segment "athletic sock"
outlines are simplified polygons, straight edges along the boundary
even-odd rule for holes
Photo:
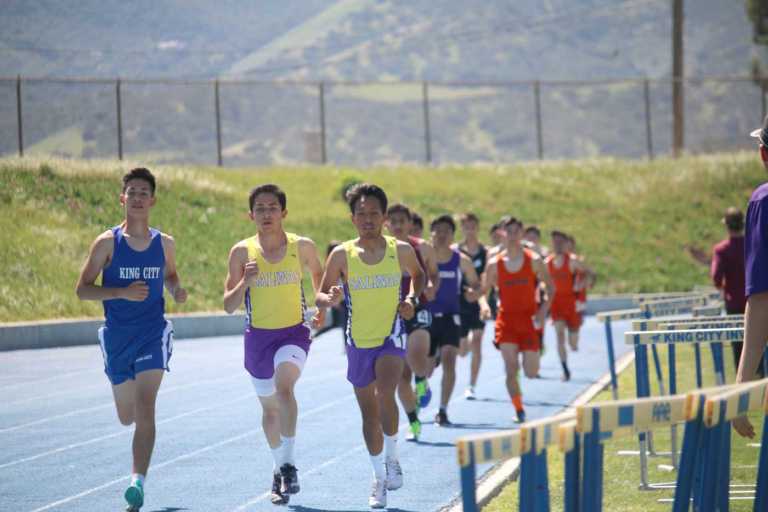
[[[561,360],[561,364],[563,368],[564,373],[567,375],[571,374],[570,373],[567,363],[568,362],[562,361]]]
[[[295,437],[287,437],[281,436],[281,438],[283,449],[283,463],[287,463],[295,466],[294,451],[295,441]]]
[[[384,443],[386,458],[388,460],[398,460],[397,442],[398,438],[398,434],[396,433],[391,436],[384,434]]]
[[[385,466],[384,449],[382,452],[377,455],[370,455],[370,459],[373,467],[373,472],[376,479],[382,481],[386,480],[386,471]]]
[[[273,459],[273,473],[278,474],[283,463],[283,444],[281,443],[277,448],[271,448]]]
[[[416,412],[416,410],[410,412],[408,412],[407,415],[409,422],[412,423],[416,421],[418,421],[418,416]]]
[[[513,404],[516,411],[523,411],[522,394],[518,394],[511,397],[511,400]]]
[[[145,479],[145,475],[135,473],[133,474],[132,475],[131,482],[131,486],[133,486],[137,484],[141,487],[143,488],[144,483]]]
[[[415,376],[414,375],[414,380],[418,385],[418,383],[423,381],[427,379],[425,377]]]

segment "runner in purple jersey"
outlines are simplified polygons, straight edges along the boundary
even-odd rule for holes
[[[78,280],[76,292],[81,300],[103,300],[106,322],[99,332],[106,373],[111,383],[118,417],[122,424],[128,426],[135,424],[131,483],[124,495],[130,511],[138,511],[144,503],[144,485],[155,440],[155,406],[157,394],[172,351],[172,324],[164,318],[163,286],[167,289],[177,303],[186,302],[187,292],[181,285],[175,262],[175,243],[172,237],[149,227],[149,215],[156,202],[155,192],[156,180],[147,168],[135,168],[124,176],[120,201],[126,216],[121,224],[101,234],[93,243]],[[101,272],[102,286],[94,284]]]
[[[455,222],[450,215],[442,215],[431,223],[432,242],[436,251],[440,280],[440,284],[435,299],[428,305],[433,318],[430,330],[430,356],[434,359],[439,354],[442,367],[442,375],[440,408],[435,418],[435,423],[440,426],[450,425],[447,415],[447,408],[455,383],[455,367],[461,334],[460,313],[460,295],[465,292],[462,289],[462,276],[464,276],[468,287],[465,297],[470,302],[476,302],[479,297],[480,282],[471,259],[457,250],[451,248],[456,228]]]

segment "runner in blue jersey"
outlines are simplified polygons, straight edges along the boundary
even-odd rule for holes
[[[105,325],[99,329],[99,339],[104,360],[105,372],[111,384],[119,421],[126,426],[134,425],[132,475],[131,482],[124,495],[130,512],[138,511],[144,503],[144,484],[155,440],[155,404],[158,391],[172,352],[173,325],[164,318],[163,286],[179,304],[185,302],[188,294],[181,286],[175,263],[175,244],[173,238],[149,227],[149,214],[156,201],[154,176],[146,168],[135,168],[124,176],[120,202],[126,214],[122,223],[102,233],[93,243],[78,280],[76,291],[80,300],[98,300],[104,303]],[[99,274],[103,274],[101,285],[95,284]]]
[[[447,415],[447,406],[455,385],[455,365],[461,337],[460,310],[460,296],[463,292],[462,287],[462,276],[465,276],[468,289],[465,296],[469,302],[477,302],[479,295],[480,283],[471,259],[457,250],[451,248],[456,228],[453,218],[449,215],[442,215],[431,223],[432,242],[436,252],[439,275],[439,286],[434,300],[429,303],[429,309],[432,314],[432,323],[430,329],[430,357],[435,358],[439,354],[443,370],[441,389],[440,409],[435,418],[435,423],[440,426],[450,425]]]

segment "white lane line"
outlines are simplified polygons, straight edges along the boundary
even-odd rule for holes
[[[221,441],[179,456],[159,464],[150,466],[153,472],[182,460],[188,459],[209,451],[245,438],[257,434],[257,430],[252,429],[236,436]],[[131,475],[125,475],[121,477],[71,496],[59,500],[48,504],[36,509],[30,512],[42,512],[76,500],[104,489],[121,482],[128,481]],[[346,396],[310,410],[298,416],[299,419],[316,414],[323,411],[336,406],[340,403],[354,398],[354,395],[351,393]]]
[[[58,414],[30,422],[0,429],[0,434],[16,431],[24,428],[47,423],[52,421],[102,409],[114,407],[114,401],[96,406],[74,410],[67,413]],[[210,379],[198,381],[188,384],[169,387],[160,389],[158,395],[162,395],[207,384],[235,379],[242,378],[241,374],[225,377],[219,377],[214,379]]]
[[[36,385],[41,383],[48,382],[55,380],[85,373],[89,373],[94,372],[95,369],[86,369],[77,371],[58,374],[47,378],[35,380],[30,380],[22,382],[18,382],[14,384],[0,387],[0,392],[2,392],[19,387],[24,387],[32,385]]]
[[[303,473],[305,477],[314,474],[329,466],[334,464],[357,452],[367,450],[367,446],[363,443],[335,457],[330,459],[319,465]],[[271,496],[271,490],[251,499],[245,503],[235,508],[230,512],[241,512]],[[427,410],[423,411],[428,418],[439,410],[439,406],[434,406]],[[403,430],[409,428],[409,422],[405,421],[398,425],[398,433]],[[506,378],[506,374],[490,380],[489,383],[494,383]],[[454,401],[455,396],[449,399],[449,404]],[[398,434],[398,443],[400,437]]]
[[[27,403],[31,402],[69,394],[75,394],[80,392],[99,388],[103,388],[108,392],[110,391],[108,381],[104,379],[98,384],[72,388],[65,390],[21,399],[5,403],[7,406]],[[185,368],[180,371],[174,371],[173,376],[174,380],[183,380],[190,377],[200,370],[197,366],[193,368]],[[232,365],[231,368],[221,368],[218,370],[223,370],[234,371],[242,367],[241,363],[240,365]]]
[[[84,441],[63,446],[27,457],[0,464],[0,469],[2,469],[27,462],[39,459],[44,457],[88,445],[134,432],[129,427],[123,430]],[[229,401],[220,403],[214,406],[203,407],[182,413],[156,422],[156,425],[161,425],[167,423],[192,415],[215,409],[253,398],[253,393],[249,393]]]
[[[80,442],[74,443],[49,450],[30,456],[0,464],[0,469],[13,466],[80,447],[85,446],[133,432],[131,429],[125,428],[122,430]],[[239,402],[254,397],[254,393],[251,392],[230,401],[219,403],[213,406],[204,407],[178,414],[174,416],[158,421],[155,425],[161,425],[185,417]],[[325,380],[336,377],[344,372],[337,372],[335,373],[312,377],[306,379],[307,382],[313,382]]]

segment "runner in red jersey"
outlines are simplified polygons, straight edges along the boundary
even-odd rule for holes
[[[576,310],[581,323],[583,323],[583,317],[586,311],[587,295],[588,290],[591,289],[595,281],[595,275],[591,268],[586,264],[585,257],[576,251],[576,242],[574,236],[568,235],[568,239],[566,243],[566,252],[570,253],[573,259],[579,261],[584,268],[577,271],[575,277],[574,289],[576,294]]]
[[[495,345],[501,350],[506,370],[506,385],[516,411],[518,423],[525,421],[525,414],[522,402],[521,390],[517,378],[519,367],[519,354],[522,354],[522,367],[527,378],[534,378],[538,375],[540,359],[540,340],[535,328],[543,323],[550,305],[550,299],[553,295],[553,284],[546,267],[539,256],[531,251],[522,247],[523,225],[519,220],[512,218],[505,222],[506,239],[504,250],[488,262],[483,281],[483,293],[487,293],[493,288],[497,288],[499,300],[499,309],[496,321]],[[544,283],[547,292],[545,301],[539,305],[536,299],[536,290],[539,282]]]
[[[555,287],[550,314],[556,331],[558,344],[558,351],[563,369],[563,380],[570,380],[570,372],[567,362],[567,352],[565,344],[566,336],[566,328],[568,333],[568,343],[573,351],[578,351],[578,340],[581,318],[576,309],[576,291],[574,287],[576,280],[576,273],[586,271],[582,263],[566,251],[567,235],[560,231],[552,231],[552,238],[553,253],[545,261]]]

